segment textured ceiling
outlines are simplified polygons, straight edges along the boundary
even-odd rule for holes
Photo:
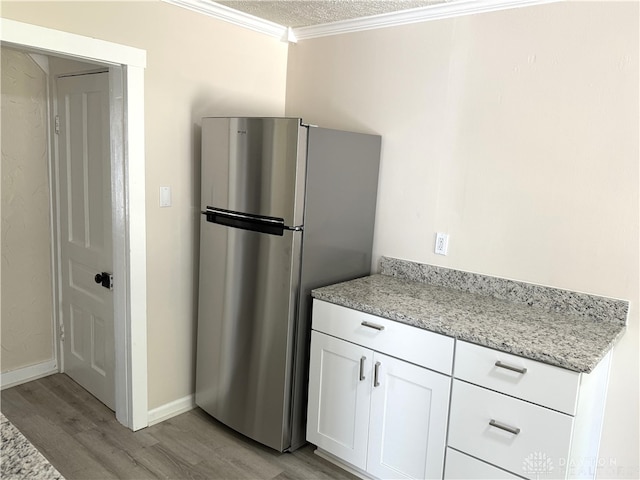
[[[349,20],[405,10],[450,2],[452,0],[231,0],[214,2],[287,27],[294,28],[325,24],[343,20]]]

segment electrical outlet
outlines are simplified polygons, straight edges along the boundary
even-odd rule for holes
[[[434,253],[441,255],[448,255],[448,249],[449,235],[445,233],[437,232],[436,235],[435,246]]]

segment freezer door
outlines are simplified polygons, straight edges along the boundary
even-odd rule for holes
[[[247,229],[230,227],[207,221],[206,215],[202,215],[201,226],[200,276],[197,345],[196,404],[221,422],[255,440],[280,451],[288,449],[290,441],[290,406],[294,325],[298,288],[301,232],[283,230],[282,235],[261,233]]]
[[[201,208],[211,207],[260,216],[282,218],[286,226],[302,226],[305,170],[306,160],[306,128],[300,126],[300,118],[215,118],[203,118],[202,125]]]

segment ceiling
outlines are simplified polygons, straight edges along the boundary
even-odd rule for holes
[[[454,3],[454,0],[231,0],[213,2],[286,27],[296,28],[322,25],[339,21],[358,19],[384,14],[447,3]]]

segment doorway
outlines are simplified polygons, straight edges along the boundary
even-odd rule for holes
[[[98,63],[108,67],[111,87],[110,105],[112,114],[110,119],[111,129],[110,145],[113,239],[114,276],[120,279],[114,292],[115,382],[115,406],[117,420],[134,431],[148,426],[146,339],[146,260],[144,162],[144,69],[146,63],[146,52],[130,47],[0,18],[0,40],[2,44],[20,50]]]

